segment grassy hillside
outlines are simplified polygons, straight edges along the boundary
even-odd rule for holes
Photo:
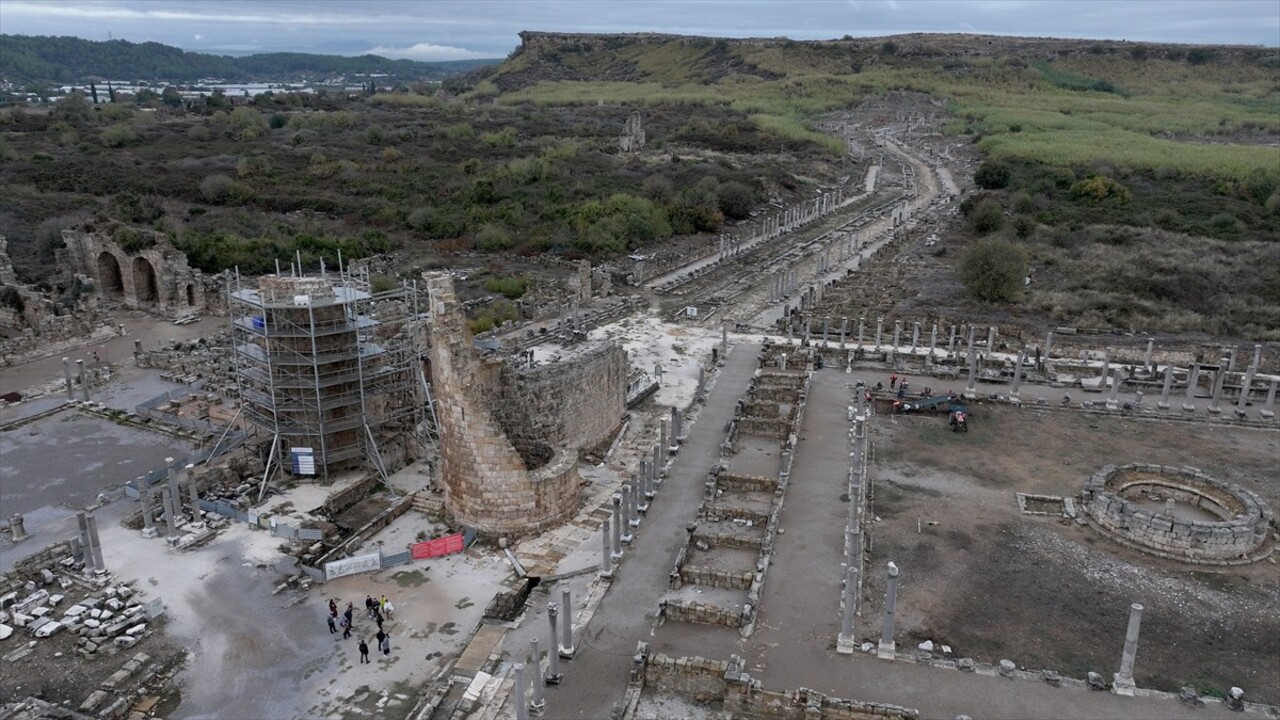
[[[533,36],[518,53],[472,89],[474,96],[497,95],[500,103],[591,104],[601,99],[645,105],[682,104],[726,105],[765,118],[806,119],[894,89],[914,90],[947,98],[958,121],[949,130],[981,136],[982,149],[992,156],[1059,165],[1087,165],[1101,161],[1136,169],[1171,169],[1186,174],[1240,179],[1257,170],[1280,173],[1280,97],[1280,57],[1275,50],[989,38],[917,35],[883,39],[812,43],[619,36]]]

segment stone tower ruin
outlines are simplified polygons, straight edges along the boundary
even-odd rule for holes
[[[518,535],[536,532],[564,521],[575,512],[579,503],[577,453],[566,448],[552,446],[531,432],[507,434],[500,417],[506,414],[509,426],[518,414],[501,412],[504,363],[499,357],[480,357],[448,275],[435,273],[426,275],[431,307],[431,367],[440,439],[440,471],[445,490],[445,507],[459,523],[487,535]]]
[[[639,111],[633,111],[630,115],[623,132],[619,139],[619,147],[622,152],[636,152],[642,149],[646,143],[646,135],[642,126],[641,115]]]

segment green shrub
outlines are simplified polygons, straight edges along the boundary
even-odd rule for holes
[[[999,230],[1004,224],[1004,213],[1003,208],[999,202],[992,198],[987,198],[979,202],[969,216],[968,221],[970,230],[976,234],[983,235]]]
[[[1023,284],[1029,260],[1028,254],[1022,247],[1000,239],[989,238],[976,241],[965,250],[960,260],[959,275],[967,290],[974,298],[985,301],[1010,301],[1017,297]]]
[[[487,277],[483,284],[484,289],[491,293],[500,294],[512,300],[522,297],[527,292],[527,279],[523,277],[514,277]]]
[[[132,144],[137,141],[138,137],[136,133],[131,126],[124,124],[115,124],[104,129],[100,134],[99,138],[102,144],[107,147],[117,148]]]
[[[218,202],[227,199],[235,182],[229,177],[223,174],[214,174],[203,179],[200,184],[200,191],[202,196],[207,200],[213,202]]]
[[[983,189],[1000,189],[1008,186],[1011,178],[1011,169],[1006,163],[996,160],[988,160],[981,165],[974,175],[975,183]]]
[[[743,183],[735,181],[730,181],[719,186],[717,193],[718,207],[726,217],[738,220],[748,218],[758,201],[755,189]]]
[[[484,224],[477,232],[475,236],[475,242],[478,249],[489,252],[507,250],[516,246],[516,242],[506,228],[492,224]]]
[[[1094,175],[1071,186],[1070,192],[1073,197],[1079,200],[1096,203],[1110,202],[1120,204],[1126,204],[1132,200],[1132,193],[1120,183],[1108,177],[1101,175]]]

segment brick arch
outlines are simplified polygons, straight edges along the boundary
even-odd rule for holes
[[[104,251],[99,254],[97,261],[97,275],[98,281],[105,295],[123,297],[125,293],[124,279],[120,262],[112,252]]]
[[[133,283],[135,299],[139,303],[159,303],[159,295],[158,280],[155,268],[146,258],[140,256],[133,259],[132,266]]]

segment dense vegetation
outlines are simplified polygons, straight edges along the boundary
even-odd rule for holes
[[[83,82],[92,79],[186,82],[209,78],[235,82],[253,79],[279,79],[379,74],[389,83],[437,80],[497,61],[491,60],[470,60],[439,62],[393,60],[371,55],[352,57],[295,53],[275,53],[257,54],[238,58],[191,52],[153,42],[136,43],[120,40],[97,42],[71,37],[0,35],[0,76],[19,84]]]
[[[849,172],[840,141],[814,130],[813,121],[828,112],[870,101],[890,103],[900,90],[926,92],[949,114],[940,142],[972,144],[987,158],[974,177],[982,191],[965,199],[962,232],[975,239],[971,251],[951,256],[977,301],[1039,314],[1061,324],[1280,338],[1280,65],[1275,50],[934,36],[804,43],[588,36],[533,42],[502,64],[448,79],[440,92],[422,85],[355,98],[281,93],[246,101],[213,95],[191,103],[166,90],[118,104],[75,95],[47,110],[0,113],[1,226],[23,277],[40,278],[50,266],[61,228],[82,222],[162,230],[205,270],[265,271],[301,252],[307,261],[400,248],[437,254],[471,251],[507,255],[609,256],[655,251],[750,217],[764,201],[785,202]],[[640,108],[650,143],[643,153],[619,154],[616,139],[630,111]],[[491,281],[489,292],[512,298],[524,291],[520,280]],[[509,299],[487,306],[484,322],[499,322],[513,311]]]

